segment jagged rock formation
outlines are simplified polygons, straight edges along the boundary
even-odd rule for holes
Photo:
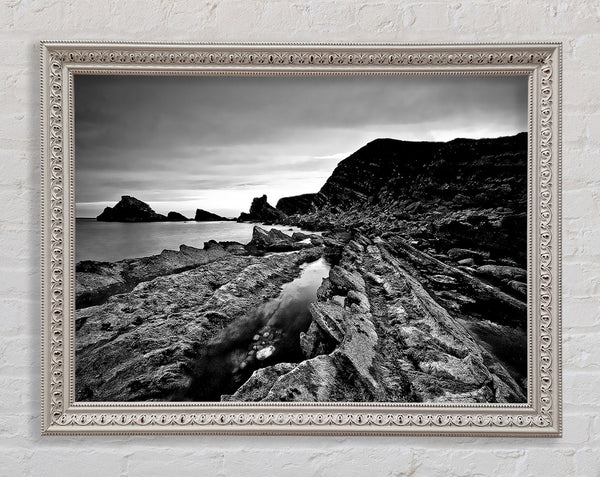
[[[109,401],[182,400],[191,383],[190,369],[211,340],[217,339],[226,327],[237,320],[244,320],[251,327],[249,313],[267,300],[278,295],[281,285],[297,277],[302,263],[317,259],[323,250],[314,247],[297,253],[267,257],[239,256],[224,253],[222,247],[219,254],[211,255],[203,264],[187,271],[168,275],[141,282],[129,292],[114,296],[103,304],[78,310],[76,316],[76,400],[81,401]],[[214,383],[200,383],[199,386],[214,386]],[[239,332],[247,331],[245,327],[239,327]]]
[[[231,241],[218,242],[211,240],[205,243],[203,250],[181,244],[179,251],[163,250],[160,254],[147,257],[123,260],[115,262],[106,262],[86,260],[76,263],[76,308],[79,309],[104,303],[112,295],[128,292],[138,284],[162,276],[176,274],[231,255],[254,255],[261,256],[268,252],[290,252],[323,245],[323,241],[316,235],[311,243],[298,243],[288,235],[276,229],[265,230],[255,225],[253,232],[253,239],[246,245]]]
[[[195,215],[195,221],[226,221],[231,220],[226,218],[202,209],[197,209]]]
[[[280,222],[286,219],[287,215],[274,207],[267,202],[267,195],[260,197],[254,198],[251,205],[249,213],[241,213],[237,221],[272,222]]]
[[[171,211],[167,215],[167,220],[170,221],[188,221],[189,219],[180,213]]]
[[[252,239],[246,246],[247,250],[254,254],[258,254],[266,252],[286,252],[298,250],[313,246],[310,244],[299,243],[295,239],[281,231],[274,228],[268,231],[257,226],[254,225]]]
[[[167,217],[161,214],[157,214],[149,205],[131,196],[122,196],[120,201],[113,207],[106,207],[102,213],[97,218],[98,221],[126,222],[147,222],[166,221]]]
[[[180,400],[273,401],[514,403],[525,402],[527,377],[526,166],[527,137],[523,133],[512,137],[476,140],[459,139],[445,143],[417,143],[384,139],[373,141],[340,163],[319,193],[281,199],[277,210],[268,204],[266,196],[254,199],[249,214],[242,214],[238,220],[285,223],[324,232],[320,235],[295,232],[291,237],[280,231],[255,227],[250,244],[208,241],[204,250],[186,248],[143,259],[111,263],[83,262],[77,265],[77,399],[82,400]],[[332,267],[310,308],[310,323],[298,335],[297,350],[301,357],[273,359],[272,343],[282,338],[282,330],[258,321],[250,311],[266,304],[278,291],[280,286],[297,276],[300,264],[324,256]],[[245,368],[251,355],[255,371]],[[202,356],[204,372],[196,372]]]
[[[314,230],[338,230],[322,234],[324,243],[341,249],[342,258],[320,290],[319,299],[311,308],[313,321],[300,340],[307,359],[299,364],[283,363],[256,371],[250,379],[226,400],[285,401],[494,402],[524,402],[526,393],[526,186],[527,134],[512,137],[478,140],[459,139],[445,143],[415,143],[385,139],[373,141],[340,163],[319,193],[281,199],[288,223]]]
[[[341,262],[333,268],[319,291],[319,301],[311,306],[313,322],[307,332],[301,335],[301,344],[308,359],[296,365],[284,363],[256,371],[249,380],[232,395],[224,398],[231,401],[326,401],[429,402],[523,402],[525,398],[523,369],[517,369],[490,353],[479,336],[461,323],[460,318],[476,321],[475,317],[465,313],[471,303],[494,303],[509,309],[523,309],[525,305],[456,268],[438,264],[447,278],[445,287],[432,287],[415,276],[414,267],[421,267],[423,257],[397,256],[395,246],[381,239],[372,240],[358,233],[344,248]],[[443,307],[435,291],[461,290],[461,280],[475,291],[471,298],[455,296],[446,298]],[[506,318],[499,317],[498,326],[505,326]],[[521,326],[525,327],[525,315],[521,313]]]
[[[111,296],[130,291],[138,284],[144,281],[149,281],[157,277],[175,274],[224,257],[228,253],[226,249],[215,242],[208,242],[203,249],[181,245],[179,251],[165,250],[158,255],[134,259],[127,259],[115,262],[81,261],[76,264],[76,308],[78,309],[103,303]]]

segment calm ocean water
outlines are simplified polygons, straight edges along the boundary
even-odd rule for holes
[[[236,241],[246,245],[251,239],[254,224],[231,222],[163,222],[141,223],[100,222],[93,219],[77,219],[75,233],[76,255],[76,261],[87,260],[114,261],[129,258],[143,257],[158,254],[164,249],[177,250],[183,244],[199,248],[203,247],[205,242],[210,240],[223,241]],[[256,223],[266,229],[276,228],[291,235],[295,231],[303,231],[297,227],[275,225],[271,226],[264,226]]]

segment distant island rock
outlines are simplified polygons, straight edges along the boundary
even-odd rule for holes
[[[168,221],[167,217],[161,214],[156,213],[148,204],[130,196],[122,196],[120,201],[113,207],[106,207],[102,213],[97,218],[98,221],[118,222],[149,222]]]
[[[168,213],[167,217],[168,221],[188,221],[189,219],[180,213],[171,211],[171,212]]]
[[[231,219],[229,219],[207,211],[202,209],[197,209],[196,211],[194,220],[197,221],[227,221]]]
[[[287,214],[277,209],[268,203],[266,194],[261,197],[254,198],[251,205],[249,213],[241,213],[237,221],[275,222],[279,222],[287,219]]]

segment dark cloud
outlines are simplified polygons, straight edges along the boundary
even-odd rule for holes
[[[197,199],[197,207],[240,211],[248,208],[247,195],[232,191],[238,187],[254,195],[268,193],[274,203],[280,195],[316,191],[342,158],[378,136],[412,140],[448,140],[458,136],[467,137],[498,136],[527,129],[527,79],[522,76],[304,76],[288,77],[77,75],[75,81],[75,124],[78,215],[96,215],[103,203],[111,204],[124,194],[139,195],[142,200],[173,204],[186,202],[188,208]],[[217,191],[231,191],[226,196]],[[220,202],[209,198],[220,196]]]

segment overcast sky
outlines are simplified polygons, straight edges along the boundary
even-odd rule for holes
[[[248,210],[253,197],[265,194],[273,206],[280,197],[318,191],[339,161],[372,140],[381,137],[409,140],[447,141],[457,137],[493,137],[516,134],[527,129],[527,79],[522,76],[409,77],[405,76],[301,77],[232,77],[77,75],[75,81],[76,197],[78,217],[95,217],[107,206],[112,206],[124,195],[131,195],[150,204],[157,212],[167,214],[171,209],[192,217],[197,207],[228,216],[236,216]]]

